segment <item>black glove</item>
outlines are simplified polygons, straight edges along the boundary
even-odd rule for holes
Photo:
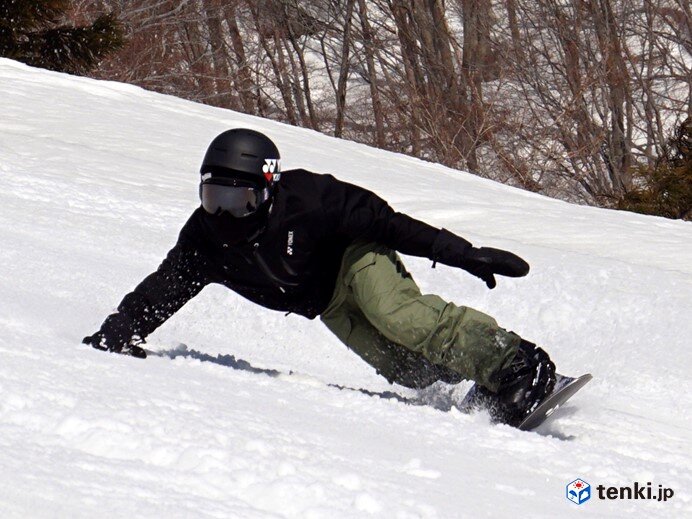
[[[433,246],[433,261],[442,263],[451,266],[461,268],[483,280],[490,289],[496,286],[495,274],[512,277],[522,277],[528,274],[530,268],[527,262],[511,252],[487,247],[477,248],[473,247],[471,243],[453,234],[445,229],[441,229],[439,234]]]
[[[96,349],[132,356],[138,358],[145,359],[147,355],[145,350],[136,344],[131,344],[130,342],[124,343],[121,341],[110,341],[100,331],[90,336],[85,337],[82,341],[83,344],[89,345]]]
[[[487,286],[491,289],[496,286],[495,274],[511,277],[522,277],[528,274],[529,270],[529,265],[522,259],[513,253],[506,251],[487,247],[477,248],[471,247],[466,253],[459,263],[458,266],[485,281]]]

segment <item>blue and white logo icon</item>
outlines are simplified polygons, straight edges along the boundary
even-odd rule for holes
[[[591,488],[590,484],[581,479],[576,479],[567,485],[566,490],[566,498],[579,505],[589,500],[591,496]]]

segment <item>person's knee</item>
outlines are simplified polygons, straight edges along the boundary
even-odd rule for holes
[[[430,295],[421,295],[409,297],[400,293],[387,298],[383,298],[368,305],[364,312],[373,325],[389,339],[411,350],[419,352],[423,349],[438,326],[439,321],[446,305],[439,297]]]

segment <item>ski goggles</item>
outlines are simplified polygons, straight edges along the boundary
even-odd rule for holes
[[[245,217],[257,211],[261,204],[268,200],[269,196],[269,192],[267,188],[261,189],[244,185],[238,185],[234,182],[227,183],[216,179],[212,182],[204,182],[200,184],[200,195],[202,206],[206,212],[215,215],[219,214],[225,211],[236,217]]]

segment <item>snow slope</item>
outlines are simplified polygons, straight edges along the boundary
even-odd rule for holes
[[[692,400],[690,382],[692,322],[692,224],[567,204],[409,158],[272,122],[148,92],[132,86],[49,73],[0,58],[0,517],[325,517],[692,517]],[[427,259],[404,258],[422,289],[493,314],[501,324],[546,347],[563,374],[593,373],[595,380],[535,434],[489,424],[487,414],[464,415],[328,387],[320,381],[414,396],[411,390],[389,386],[316,321],[266,311],[217,286],[208,287],[149,338],[151,349],[172,351],[181,343],[218,361],[201,361],[196,354],[141,360],[98,352],[80,344],[82,337],[95,331],[124,295],[158,265],[197,202],[197,170],[208,141],[219,132],[234,126],[252,127],[270,135],[282,151],[284,168],[299,167],[330,173],[378,192],[398,210],[461,234],[479,245],[505,247],[525,257],[533,265],[529,277],[517,280],[501,279],[493,292],[462,271],[440,266],[433,271]],[[579,476],[594,486],[663,485],[676,491],[670,501],[592,499],[579,506],[565,499],[565,485]],[[272,377],[230,367],[230,354],[257,367],[299,372],[306,376]],[[436,389],[461,395],[467,386]]]

